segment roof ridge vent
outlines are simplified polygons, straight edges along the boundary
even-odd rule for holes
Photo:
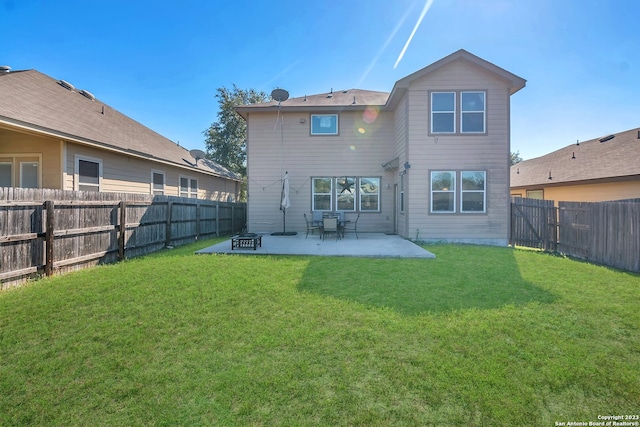
[[[75,91],[75,87],[70,83],[64,80],[58,80],[57,83],[59,84],[63,87],[71,91]]]
[[[612,134],[613,135],[609,135],[600,139],[599,138],[599,142],[604,143],[602,142],[606,142],[614,138],[616,136]]]
[[[79,93],[89,99],[93,101],[94,99],[95,101],[95,96],[90,92],[85,90],[80,90]]]
[[[0,74],[9,73],[12,67],[4,65],[6,66],[0,66]]]

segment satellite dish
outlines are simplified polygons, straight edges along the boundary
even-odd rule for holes
[[[277,103],[279,103],[288,99],[289,95],[288,91],[287,91],[283,89],[277,88],[272,91],[271,94],[272,99],[279,102]]]
[[[199,149],[193,149],[189,151],[190,155],[196,159],[196,166],[199,159],[203,159],[206,158],[206,153],[203,151]]]

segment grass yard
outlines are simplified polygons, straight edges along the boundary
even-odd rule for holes
[[[129,426],[137,425],[314,426],[552,426],[570,422],[598,422],[598,415],[639,415],[640,406],[640,276],[532,251],[457,245],[427,246],[438,257],[433,260],[221,255],[192,255],[194,250],[219,242],[219,238],[120,263],[35,282],[0,294],[0,425]]]

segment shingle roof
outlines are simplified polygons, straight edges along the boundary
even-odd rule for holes
[[[239,176],[213,161],[199,162],[196,169],[195,160],[186,149],[112,108],[96,98],[92,99],[82,95],[79,89],[62,87],[60,81],[34,70],[0,73],[0,123],[5,123],[40,132],[59,136],[62,138],[111,150],[188,168],[197,173],[203,173],[238,180]]]
[[[384,92],[355,89],[349,89],[347,90],[330,91],[323,94],[307,95],[300,97],[290,98],[284,101],[279,104],[275,101],[264,103],[243,105],[236,107],[236,111],[243,116],[247,113],[253,111],[276,111],[279,107],[284,111],[321,111],[325,109],[333,111],[337,108],[344,109],[362,110],[369,106],[383,106],[387,100],[390,93]]]
[[[636,176],[640,176],[640,128],[636,128],[615,134],[613,138],[608,139],[608,135],[577,144],[573,144],[543,156],[518,163],[511,167],[511,188],[538,185],[546,185]],[[552,180],[548,180],[551,173]]]

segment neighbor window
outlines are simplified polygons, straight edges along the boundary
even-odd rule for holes
[[[455,92],[431,92],[431,133],[455,133]]]
[[[163,172],[153,171],[152,173],[151,194],[156,195],[165,195],[165,176]]]
[[[360,178],[360,211],[380,211],[380,178],[368,177]]]
[[[324,210],[328,211],[332,209],[332,178],[312,178],[312,189],[313,193],[312,198],[312,204],[313,202],[312,210]]]
[[[544,194],[543,190],[527,190],[526,193],[526,197],[528,198],[542,200],[544,199]]]
[[[485,133],[485,92],[461,92],[461,133]]]
[[[461,174],[461,212],[485,212],[486,196],[486,172],[482,171],[463,171]]]
[[[25,188],[38,188],[38,172],[39,166],[37,162],[20,162],[20,187]]]
[[[400,212],[404,212],[404,205],[405,201],[404,200],[404,173],[400,175]]]
[[[76,158],[77,176],[77,190],[82,191],[93,191],[97,192],[100,191],[101,163],[102,162],[88,159]]]
[[[190,178],[186,177],[180,177],[180,197],[197,198],[198,186],[197,179]]]
[[[311,115],[311,135],[338,135],[338,114],[323,114],[321,115]]]
[[[435,171],[431,173],[431,212],[438,213],[450,213],[455,212],[455,195],[456,173],[449,171]]]
[[[6,162],[2,162],[0,165],[0,187],[12,187],[12,163]]]

